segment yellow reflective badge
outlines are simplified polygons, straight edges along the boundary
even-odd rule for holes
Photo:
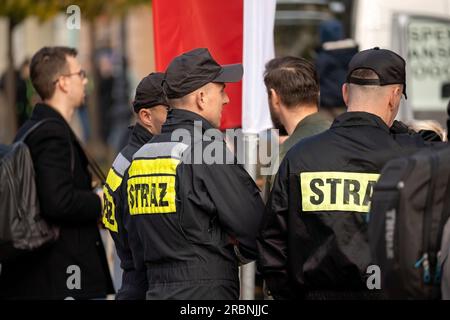
[[[175,189],[176,173],[176,169],[180,161],[176,159],[169,158],[165,159],[141,159],[133,161],[129,171],[129,177],[127,187],[127,195],[130,215],[159,214],[165,214],[176,213],[176,193]]]
[[[370,212],[370,204],[374,186],[377,182],[380,176],[379,174],[354,173],[342,172],[309,172],[300,174],[302,205],[303,212],[328,211],[346,211],[364,213]]]
[[[103,216],[102,221],[105,227],[111,231],[117,233],[118,233],[118,227],[117,222],[115,216],[115,204],[112,196],[107,186],[103,186]]]
[[[176,175],[176,169],[181,160],[170,158],[159,158],[157,159],[137,159],[133,161],[130,167],[129,172],[129,176],[132,177],[140,175]]]

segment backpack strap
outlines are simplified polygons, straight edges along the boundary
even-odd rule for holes
[[[85,154],[88,161],[88,165],[89,165],[93,172],[100,180],[103,185],[106,181],[106,176],[100,168],[96,161],[93,158],[83,147],[80,141],[79,141],[75,135],[75,138],[76,141]],[[27,137],[33,132],[41,126],[46,123],[51,122],[56,122],[62,124],[66,127],[66,126],[62,121],[52,118],[47,118],[49,119],[44,119],[40,121],[35,124],[28,130],[26,132],[19,140],[24,142]],[[71,168],[72,176],[74,173],[74,167],[75,163],[73,146],[72,141],[72,137],[69,130],[66,128],[67,136],[68,134],[69,143],[71,151]]]
[[[88,151],[83,147],[83,145],[77,137],[75,135],[75,139],[78,144],[79,147],[81,148],[85,155],[88,162],[88,165],[91,169],[93,174],[99,179],[101,184],[104,185],[106,182],[106,176],[103,172],[98,164]]]
[[[47,123],[52,122],[56,122],[62,124],[66,127],[66,125],[61,121],[53,118],[47,118],[49,119],[44,119],[39,121],[30,128],[25,133],[18,141],[25,142],[26,139],[35,131],[44,124]],[[71,157],[71,170],[72,176],[74,173],[75,161],[74,157],[74,153],[72,141],[70,133],[70,131],[66,129],[66,131],[69,142]]]
[[[440,243],[443,234],[444,228],[446,223],[450,218],[450,173],[447,182],[446,190],[444,194],[446,195],[446,196],[441,216],[441,220],[439,229],[438,234],[438,240]],[[439,242],[438,246],[440,246]]]
[[[88,160],[88,164],[92,170],[93,172],[99,179],[102,185],[106,184],[106,177],[104,173],[98,164],[86,149],[82,147],[82,146],[79,142],[79,144],[82,148]]]

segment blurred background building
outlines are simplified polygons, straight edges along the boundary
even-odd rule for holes
[[[99,156],[108,154],[105,150],[117,152],[124,140],[124,127],[132,121],[130,102],[139,79],[154,70],[153,26],[151,1],[134,0],[109,2],[98,7],[82,5],[89,2],[80,0],[70,2],[81,6],[81,29],[67,29],[67,18],[72,16],[60,7],[54,12],[42,5],[23,12],[19,19],[11,20],[7,10],[1,9],[13,0],[0,3],[0,69],[2,94],[0,99],[5,100],[0,106],[0,142],[10,142],[17,128],[29,112],[36,99],[27,77],[26,62],[43,45],[66,45],[78,48],[81,61],[90,74],[89,98],[85,107],[81,109],[73,124],[79,137],[96,146]],[[293,55],[316,60],[323,44],[323,34],[320,29],[324,21],[334,20],[342,23],[341,40],[353,39],[361,50],[377,46],[395,50],[408,60],[408,90],[410,98],[402,109],[401,118],[408,120],[413,118],[438,120],[444,126],[446,118],[445,112],[450,95],[450,6],[450,0],[436,0],[425,2],[418,0],[400,0],[396,1],[382,0],[278,0],[274,32],[276,56]],[[11,40],[17,92],[15,97],[18,101],[16,114],[12,115],[5,106],[10,98],[5,96],[8,90],[7,72],[11,61],[9,57],[9,33],[12,25]],[[51,0],[38,3],[56,3]],[[47,9],[48,13],[42,14]]]
[[[55,14],[44,18],[29,13],[18,23],[13,25],[12,34],[12,46],[13,68],[18,71],[23,63],[43,46],[61,45],[75,47],[79,50],[79,58],[89,77],[87,104],[79,110],[72,125],[79,138],[90,144],[98,159],[106,155],[108,159],[114,156],[105,151],[117,152],[121,146],[127,127],[132,121],[130,102],[134,94],[134,89],[141,78],[154,70],[153,33],[151,6],[149,0],[140,5],[131,5],[119,13],[95,13],[94,17],[87,21],[81,6],[81,29],[68,29],[66,19],[72,15],[62,10]],[[8,98],[8,70],[11,61],[8,56],[11,20],[6,16],[1,17],[3,2],[0,6],[0,68],[2,95],[1,99],[5,100],[0,106],[0,143],[7,143],[13,139],[16,129],[21,124],[19,108],[16,116],[6,106]],[[38,97],[31,95],[29,102],[32,106]],[[15,89],[21,87],[18,74]],[[15,100],[23,94],[18,92]]]

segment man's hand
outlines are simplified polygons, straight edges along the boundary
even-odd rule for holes
[[[94,191],[99,197],[101,201],[102,210],[103,212],[103,199],[104,195],[103,190],[101,187],[98,187],[94,189]]]
[[[95,194],[100,198],[101,206],[101,212],[100,217],[98,223],[99,228],[104,229],[106,229],[105,226],[102,221],[103,217],[104,203],[104,194],[103,189],[99,186],[94,189]]]

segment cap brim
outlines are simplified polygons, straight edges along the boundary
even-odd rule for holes
[[[222,66],[222,70],[219,74],[212,82],[226,83],[230,83],[237,82],[241,81],[243,74],[243,68],[242,64],[231,64],[229,65],[224,65]]]

